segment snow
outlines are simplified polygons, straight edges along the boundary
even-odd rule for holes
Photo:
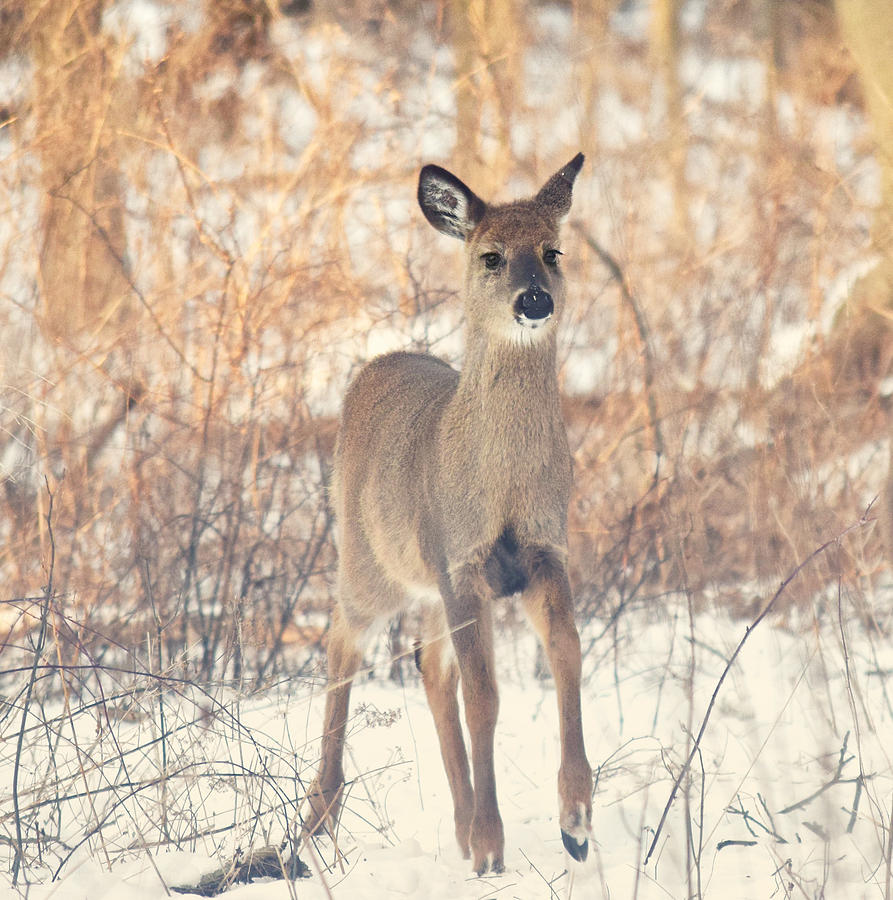
[[[893,653],[886,638],[892,585],[845,585],[824,604],[825,613],[800,610],[756,628],[719,694],[690,778],[671,808],[653,859],[643,864],[660,816],[723,668],[747,625],[713,609],[689,618],[683,597],[623,614],[614,637],[590,622],[584,632],[584,727],[596,778],[591,854],[583,866],[568,861],[560,842],[555,785],[559,759],[555,689],[533,676],[534,645],[528,632],[506,628],[497,634],[502,709],[496,741],[497,778],[507,839],[505,875],[476,878],[455,847],[450,797],[424,692],[410,668],[403,687],[383,679],[384,663],[355,684],[347,762],[351,784],[339,838],[340,863],[328,839],[301,854],[315,874],[295,887],[273,879],[231,888],[233,898],[344,898],[635,897],[880,897],[891,894],[891,874],[885,858],[891,824],[893,714],[890,700]],[[108,815],[101,833],[70,854],[53,880],[58,858],[28,869],[32,884],[2,888],[12,898],[162,898],[168,885],[193,883],[236,849],[277,840],[317,762],[323,698],[322,683],[295,678],[257,694],[179,690],[135,702],[136,719],[123,713],[103,724],[86,708],[63,730],[64,712],[48,703],[37,711],[57,724],[51,771],[72,797],[52,807],[69,847],[85,839],[96,821],[77,779]],[[352,95],[348,113],[368,130],[352,160],[372,164],[378,157],[443,159],[453,145],[449,49],[418,37],[412,53],[431,59],[430,76],[405,97],[378,90],[377,73],[342,78],[334,61],[351,50],[349,37],[334,27],[311,30],[284,17],[272,23],[272,41],[288,49],[308,86]],[[312,412],[336,414],[347,373],[357,362],[386,350],[422,345],[453,361],[461,356],[460,307],[455,301],[403,321],[390,315],[397,299],[383,288],[351,322],[320,326],[317,353],[303,385]],[[766,98],[764,63],[750,58],[708,59],[693,51],[682,56],[681,73],[693,122],[748,147],[758,136],[711,107],[734,105],[756,115]],[[608,159],[642,142],[662,112],[607,86],[597,98],[601,158],[579,193],[580,208],[596,210],[591,228],[623,244],[619,193]],[[261,95],[292,155],[276,163],[296,169],[320,117],[302,93],[265,81],[262,68],[249,63],[237,80],[218,71],[195,89],[208,102],[232,90]],[[705,247],[722,233],[735,244],[751,238],[723,221],[741,194],[716,185],[746,184],[753,175],[748,158],[722,164],[714,148],[693,143],[688,152],[688,177],[706,193],[691,197],[698,241]],[[351,193],[348,250],[361,264],[367,244],[386,232],[402,263],[415,239],[404,195],[374,182]],[[105,28],[129,40],[126,64],[135,71],[164,57],[171,7],[148,0],[128,0],[106,9]],[[857,113],[844,109],[813,113],[824,164],[841,167],[862,203],[877,194],[877,167],[853,155],[863,123]],[[298,200],[277,194],[253,206],[236,203],[224,184],[199,200],[202,223],[245,248],[259,242],[260,222]],[[566,325],[564,383],[570,394],[608,388],[618,337],[600,320],[589,327],[606,332],[597,343]],[[543,52],[526,59],[526,78],[541,95],[574,96],[572,65],[559,66],[573,24],[563,7],[542,8]],[[545,134],[516,128],[515,150],[553,154],[575,147],[578,112],[571,103],[556,109]],[[822,287],[819,332],[827,332],[856,279],[876,261],[860,259],[842,268],[834,257]],[[796,322],[773,329],[764,375],[769,384],[791,370],[813,334]],[[813,477],[827,484],[885,465],[890,445],[872,441]],[[209,141],[199,159],[210,180],[236,179],[246,166],[246,157]],[[34,740],[23,755],[22,785],[51,795],[45,747]],[[20,235],[37,232],[38,194],[10,174]],[[648,4],[627,2],[612,15],[613,31],[644,41]],[[706,453],[732,428],[744,447],[758,441],[730,407],[701,438]],[[672,210],[667,186],[643,171],[644,215],[657,222]],[[738,331],[731,327],[714,339],[715,383],[730,382]],[[188,269],[194,224],[188,216],[171,222],[175,263]],[[0,84],[19,102],[31,71],[12,57],[0,66]],[[9,830],[14,739],[0,747],[0,793]],[[16,298],[27,292],[33,262],[19,262],[3,271],[3,293]],[[793,132],[803,112],[782,92],[776,115]],[[130,793],[126,782],[166,772],[170,786]],[[173,162],[158,153],[148,180],[169,185]],[[0,460],[0,476],[18,475],[18,447]],[[688,2],[685,26],[696,28],[707,6]],[[417,128],[400,129],[400,104],[416,113]],[[883,620],[874,631],[862,592],[877,591],[869,607]],[[177,727],[161,743],[161,708]],[[147,202],[135,191],[128,207],[137,214]],[[179,28],[196,28],[198,3]],[[447,261],[451,250],[437,237],[436,256]],[[221,833],[192,838],[194,831],[218,826]],[[147,279],[136,252],[135,279]],[[95,766],[82,771],[84,746]],[[161,830],[162,809],[175,832]]]
[[[683,82],[698,98],[714,103],[737,103],[752,114],[757,112],[764,101],[766,76],[764,65],[758,60],[748,58],[704,59],[701,54],[692,51],[683,53],[680,65],[680,76]]]
[[[197,5],[183,3],[174,15],[167,4],[150,0],[128,0],[106,8],[103,12],[103,24],[105,29],[127,45],[126,64],[131,74],[139,75],[145,65],[157,63],[165,54],[168,43],[168,32],[174,22],[177,28],[189,33],[197,29],[200,23]]]
[[[667,819],[652,861],[642,863],[679,768],[701,723],[725,662],[745,632],[745,624],[712,611],[690,619],[680,598],[621,617],[617,639],[584,631],[584,725],[590,759],[596,772],[591,856],[582,866],[567,859],[560,842],[555,786],[559,755],[554,687],[533,677],[534,642],[528,631],[509,629],[497,634],[501,705],[496,741],[497,780],[506,834],[506,874],[476,878],[455,847],[450,796],[423,690],[411,674],[403,686],[381,678],[360,678],[354,688],[346,762],[350,789],[341,822],[340,865],[327,838],[301,856],[317,873],[295,887],[302,900],[333,897],[391,898],[574,897],[683,897],[699,878],[702,897],[743,898],[790,896],[783,884],[800,884],[808,897],[880,898],[889,879],[883,861],[893,782],[893,712],[888,695],[893,649],[864,628],[855,613],[856,595],[843,589],[838,611],[821,620],[805,610],[796,628],[767,620],[754,630],[721,689],[694,765],[686,801],[684,784]],[[195,762],[195,779],[183,787],[197,821],[231,822],[238,795],[227,780],[243,780],[239,828],[262,846],[264,833],[275,841],[278,818],[264,773],[275,773],[277,763],[296,758],[304,783],[313,773],[323,698],[320,685],[297,680],[255,697],[221,697],[234,718],[189,722],[178,741],[177,766]],[[90,841],[63,866],[58,880],[28,886],[29,898],[160,898],[166,885],[189,884],[214,866],[214,840],[206,837],[191,853],[156,847],[158,806],[149,791],[104,829],[105,862],[98,842]],[[292,896],[287,882],[263,880],[231,888],[230,896],[268,900]],[[122,754],[145,742],[146,726],[121,725],[117,738]],[[685,803],[700,864],[687,860]],[[151,850],[121,851],[129,835],[137,835]],[[215,780],[199,779],[203,759],[219,773]],[[291,803],[287,782],[279,782],[284,803]],[[55,765],[61,767],[67,750],[60,744]],[[131,777],[138,769],[137,758],[128,756]],[[167,811],[176,829],[174,802]],[[219,838],[222,856],[229,840]]]

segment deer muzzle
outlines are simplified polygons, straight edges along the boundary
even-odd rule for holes
[[[554,309],[554,303],[551,294],[539,288],[534,287],[524,291],[517,296],[514,307],[515,320],[525,327],[536,328],[545,323],[552,316]]]

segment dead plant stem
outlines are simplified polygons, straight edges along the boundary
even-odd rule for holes
[[[16,887],[24,862],[24,845],[19,794],[19,782],[23,749],[33,690],[36,683],[39,664],[44,650],[48,626],[49,610],[55,588],[54,582],[55,560],[55,542],[52,522],[54,495],[45,476],[45,483],[49,501],[45,518],[49,545],[49,560],[47,568],[47,581],[43,594],[38,635],[34,649],[27,688],[23,704],[14,760],[12,789],[16,837],[16,843],[12,874],[12,885]]]
[[[721,674],[713,691],[693,746],[685,763],[676,778],[664,808],[644,862],[646,866],[656,848],[662,830],[676,795],[691,766],[692,761],[699,749],[722,685],[753,631],[766,617],[789,586],[807,565],[823,554],[828,548],[838,543],[849,533],[868,524],[871,504],[861,518],[818,547],[792,570],[747,629],[735,648]]]
[[[664,453],[664,443],[655,391],[655,364],[651,338],[644,312],[629,285],[629,280],[618,262],[591,234],[581,223],[574,223],[574,228],[607,268],[611,276],[619,286],[622,298],[632,313],[641,346],[648,413],[654,437],[654,448],[656,459],[653,484],[659,481],[660,463]]]
[[[885,900],[893,900],[893,796],[891,796],[890,810],[887,825],[887,838],[885,858],[885,891],[884,896]]]

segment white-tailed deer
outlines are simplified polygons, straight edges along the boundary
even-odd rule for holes
[[[320,770],[307,795],[304,833],[335,825],[345,784],[342,762],[350,689],[369,631],[414,601],[425,600],[420,667],[454,802],[455,830],[460,849],[478,873],[503,870],[504,833],[497,805],[493,753],[498,704],[490,604],[494,598],[521,592],[527,614],[544,644],[554,677],[560,717],[559,820],[564,846],[575,860],[586,858],[591,819],[592,772],[584,750],[580,697],[581,654],[567,572],[567,509],[573,469],[560,409],[556,365],[556,327],[566,299],[559,259],[559,226],[570,210],[573,184],[584,160],[580,153],[550,179],[533,198],[504,205],[488,205],[450,172],[431,164],[421,170],[417,197],[426,218],[441,232],[466,242],[464,300],[467,325],[465,361],[461,374],[434,356],[399,352],[374,359],[360,373],[347,391],[336,449],[332,492],[339,546],[339,591],[328,638],[328,686]],[[470,769],[456,699],[460,680],[471,747]]]

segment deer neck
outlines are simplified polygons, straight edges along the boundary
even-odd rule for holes
[[[491,547],[509,527],[520,542],[562,548],[566,541],[566,512],[571,480],[571,462],[559,402],[554,333],[527,345],[487,342],[470,337],[466,344],[466,356],[457,389],[442,419],[439,475],[453,501],[442,510],[451,538],[450,559],[468,558]]]
[[[554,329],[536,341],[521,343],[490,340],[486,335],[472,331],[467,337],[465,357],[455,401],[480,413],[484,430],[534,426],[538,423],[553,423],[560,420],[557,369],[557,347]]]

